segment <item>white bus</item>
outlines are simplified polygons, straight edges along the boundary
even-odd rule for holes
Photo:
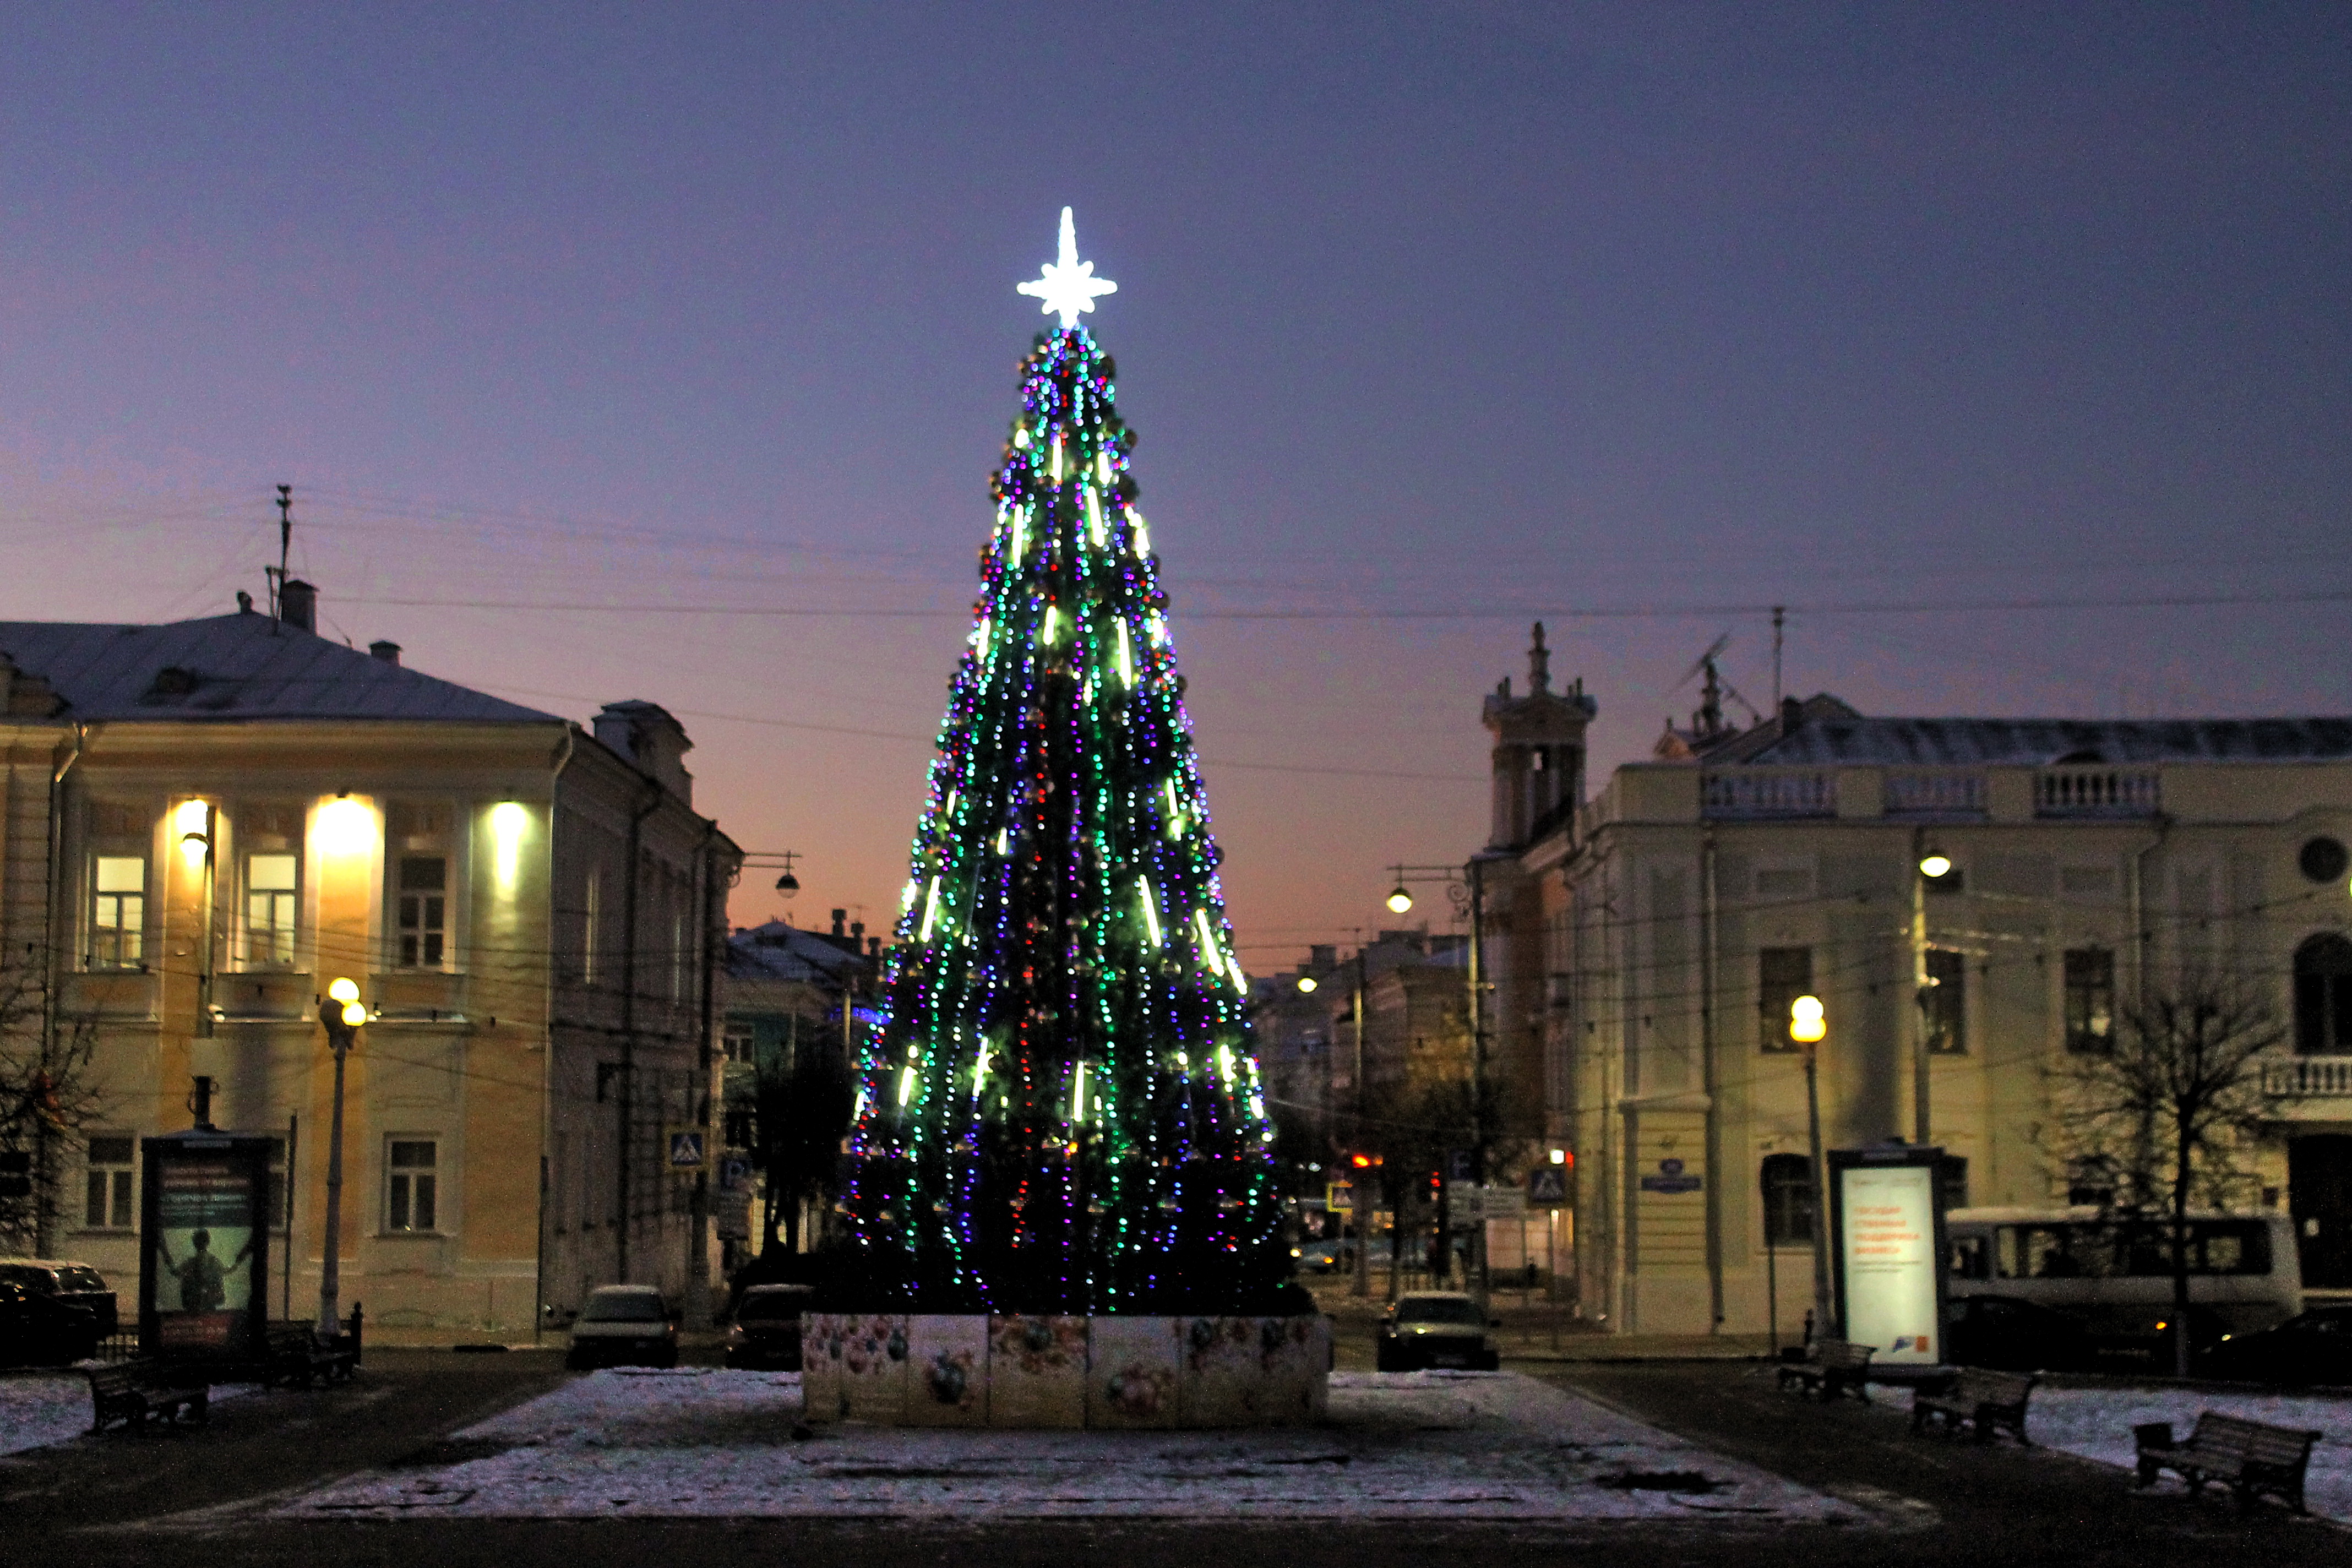
[[[2078,1321],[2102,1352],[2157,1355],[2173,1310],[2169,1226],[2161,1219],[2116,1217],[2091,1207],[1958,1209],[1947,1214],[1949,1296],[1956,1302],[1973,1297],[2009,1298],[2060,1311]],[[2191,1339],[2200,1351],[2230,1336],[2272,1328],[2303,1310],[2298,1250],[2290,1217],[2283,1212],[2236,1214],[2197,1211],[2191,1214],[2189,1250]]]

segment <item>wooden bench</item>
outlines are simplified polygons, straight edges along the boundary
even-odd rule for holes
[[[194,1423],[204,1424],[208,1418],[209,1387],[200,1373],[148,1358],[136,1359],[87,1369],[94,1406],[93,1433],[120,1419],[128,1426],[142,1426],[150,1416],[159,1416],[170,1424],[184,1411]]]
[[[1870,1362],[1876,1347],[1853,1343],[1842,1340],[1825,1339],[1817,1342],[1811,1361],[1782,1363],[1778,1370],[1779,1385],[1784,1392],[1793,1384],[1826,1402],[1849,1390],[1868,1404],[1867,1377]]]
[[[279,1322],[269,1324],[267,1332],[268,1365],[267,1383],[306,1387],[320,1380],[331,1384],[350,1378],[359,1361],[359,1342],[356,1327],[338,1333],[332,1341],[319,1340],[313,1324]]]
[[[2025,1432],[2027,1402],[2039,1379],[2033,1375],[1979,1368],[1962,1368],[1949,1384],[1933,1391],[1924,1386],[1915,1392],[1911,1430],[1916,1436],[1933,1417],[1948,1430],[1972,1425],[1977,1441],[1990,1441],[1997,1429],[2005,1428],[2014,1433],[2021,1444],[2030,1444]]]
[[[2135,1426],[2138,1487],[2152,1486],[2161,1469],[2172,1469],[2187,1482],[2193,1496],[2210,1480],[2226,1485],[2235,1493],[2240,1512],[2250,1511],[2262,1492],[2276,1495],[2300,1513],[2305,1512],[2305,1476],[2319,1431],[2285,1428],[2210,1411],[2201,1412],[2187,1442],[2176,1442],[2170,1422]]]

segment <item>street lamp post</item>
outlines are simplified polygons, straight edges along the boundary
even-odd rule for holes
[[[327,1029],[334,1063],[334,1080],[328,1155],[327,1211],[324,1231],[320,1309],[315,1331],[320,1342],[331,1342],[341,1332],[339,1304],[339,1263],[345,1075],[347,1055],[354,1045],[356,1030],[367,1021],[367,1008],[360,1002],[357,983],[343,976],[331,982],[327,999],[320,1005],[320,1018]]]
[[[1482,963],[1484,910],[1482,862],[1475,858],[1463,867],[1397,865],[1391,868],[1396,880],[1385,902],[1391,911],[1402,915],[1413,907],[1408,883],[1442,880],[1457,916],[1466,916],[1469,928],[1466,959],[1466,983],[1471,1047],[1470,1075],[1472,1131],[1471,1178],[1480,1195],[1479,1217],[1473,1237],[1478,1295],[1483,1304],[1490,1289],[1484,1201],[1487,1137],[1484,1088],[1485,1044]]]
[[[1827,1200],[1818,1089],[1817,1052],[1826,1032],[1824,1006],[1819,998],[1809,994],[1797,997],[1791,1005],[1790,1036],[1801,1046],[1806,1088],[1813,1200],[1811,1220],[1813,1248],[1814,1300],[1813,1321],[1815,1342],[1837,1334],[1832,1321],[1827,1226]]]

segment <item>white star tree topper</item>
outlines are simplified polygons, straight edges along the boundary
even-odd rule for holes
[[[1117,291],[1116,282],[1093,277],[1094,263],[1078,261],[1072,209],[1066,205],[1061,213],[1058,259],[1045,266],[1040,279],[1017,284],[1017,291],[1040,299],[1042,313],[1059,314],[1064,330],[1076,326],[1080,313],[1093,309],[1096,298]]]

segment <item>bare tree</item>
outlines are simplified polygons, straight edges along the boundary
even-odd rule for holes
[[[96,1034],[92,1019],[53,1015],[46,965],[37,946],[27,943],[23,952],[0,958],[0,1247],[11,1252],[45,1252],[58,1228],[64,1197],[62,1184],[68,1149],[106,1113],[108,1101],[94,1081]]]
[[[2184,972],[2174,988],[2123,1010],[2122,1028],[2104,1053],[2071,1053],[2050,1071],[2052,1123],[2042,1130],[2045,1147],[2064,1159],[2070,1171],[2102,1170],[2112,1184],[2102,1201],[2125,1219],[2160,1218],[2169,1247],[2173,1308],[2169,1317],[2175,1374],[2189,1376],[2191,1350],[2189,1314],[2189,1210],[2198,1203],[2224,1209],[2253,1179],[2242,1162],[2263,1126],[2276,1116],[2276,1100],[2263,1090],[2263,1057],[2286,1033],[2267,994],[2232,975],[2200,967]]]

